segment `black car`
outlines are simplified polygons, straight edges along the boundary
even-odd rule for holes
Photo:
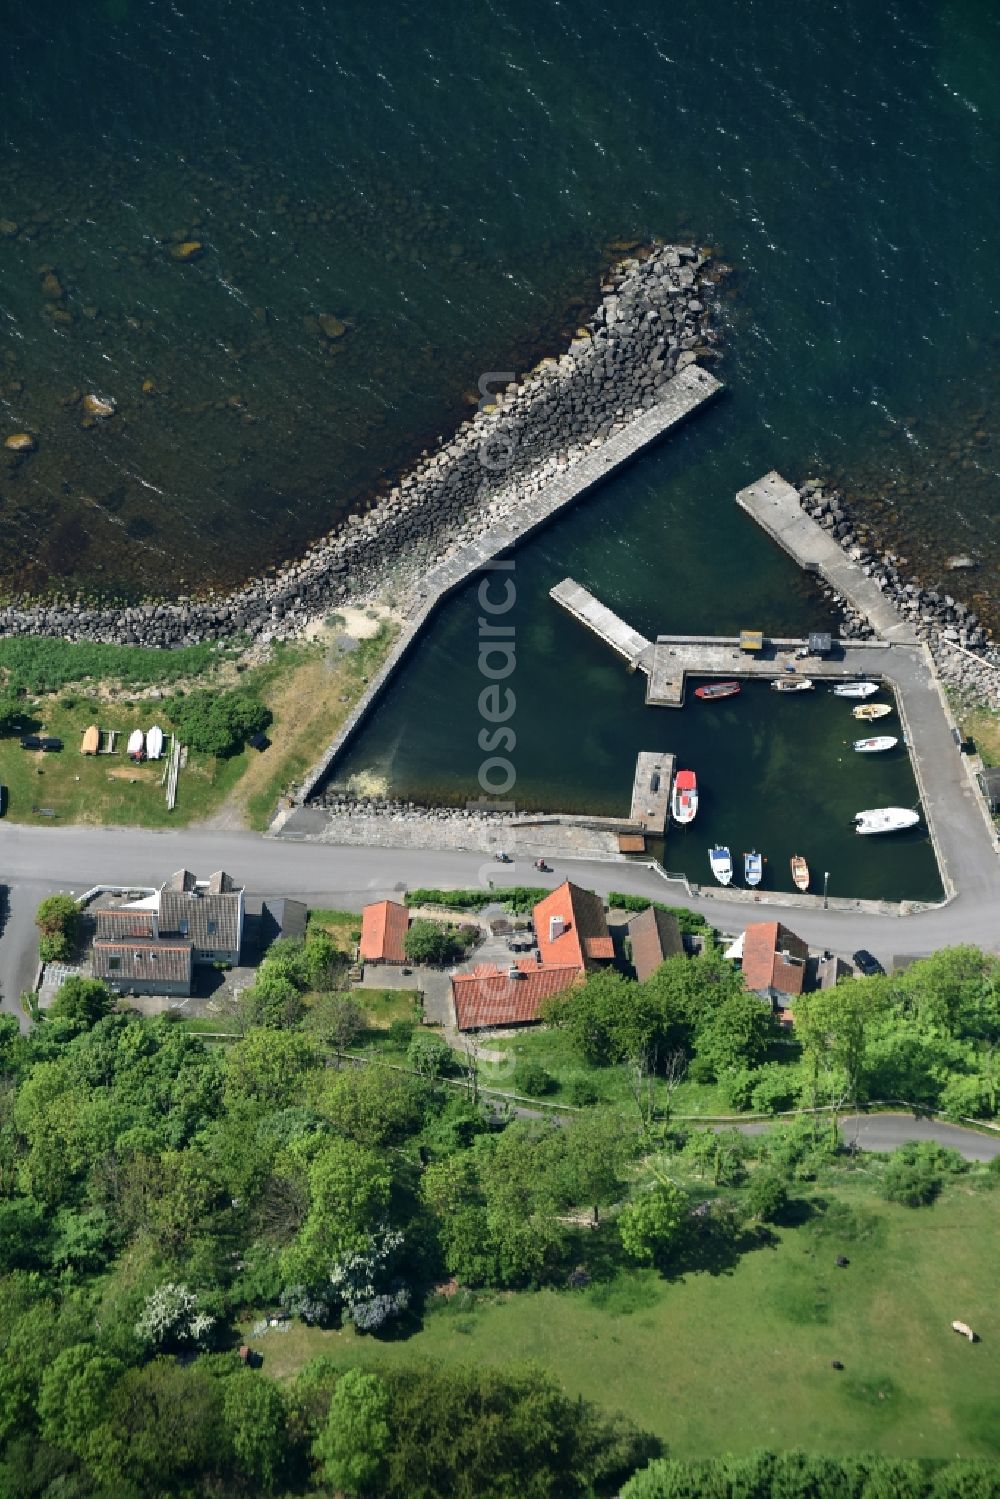
[[[860,949],[853,953],[853,964],[864,976],[872,976],[878,974],[883,974],[885,970],[872,953],[864,949]]]
[[[43,752],[60,752],[63,748],[63,742],[60,738],[51,736],[42,736],[40,739],[40,747]]]
[[[42,746],[42,742],[40,736],[33,734],[24,735],[20,740],[20,748],[27,750],[39,750]]]

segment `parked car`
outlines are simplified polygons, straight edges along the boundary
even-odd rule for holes
[[[42,742],[40,736],[33,734],[24,735],[20,740],[20,748],[27,750],[38,750],[42,748]]]
[[[853,953],[853,964],[864,976],[873,976],[877,974],[883,974],[885,970],[872,953],[864,949],[860,949]]]
[[[45,752],[57,752],[63,750],[63,742],[59,737],[42,736],[40,740],[40,748]]]

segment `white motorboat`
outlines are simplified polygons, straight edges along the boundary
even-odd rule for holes
[[[676,822],[683,825],[692,822],[698,810],[698,792],[695,772],[688,770],[680,770],[675,774],[671,803],[672,816]]]
[[[836,684],[833,688],[833,693],[839,697],[865,699],[875,695],[879,690],[879,684],[868,681],[850,681]]]
[[[744,875],[746,884],[750,887],[757,887],[761,882],[763,870],[763,860],[761,855],[755,851],[744,853]]]
[[[127,744],[127,753],[130,758],[137,761],[142,761],[145,757],[144,742],[144,735],[142,729],[136,729],[131,732]]]
[[[877,736],[853,742],[853,750],[858,753],[879,753],[894,749],[899,742],[898,738],[893,736]]]
[[[158,760],[162,754],[164,738],[162,730],[158,725],[153,725],[146,735],[146,747],[147,755],[150,760]]]
[[[889,807],[862,811],[855,815],[854,821],[855,829],[859,834],[877,834],[904,830],[915,826],[919,821],[919,812],[907,808]]]
[[[733,875],[733,867],[729,848],[725,846],[716,846],[709,850],[710,865],[714,876],[720,884],[727,886],[731,883]]]
[[[788,677],[774,680],[770,683],[772,690],[780,692],[798,692],[815,689],[813,679]]]

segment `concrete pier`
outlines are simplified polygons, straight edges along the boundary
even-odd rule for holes
[[[804,570],[818,574],[859,612],[864,615],[882,639],[904,643],[916,642],[917,637],[912,627],[898,612],[860,565],[846,554],[834,536],[803,511],[796,489],[773,470],[737,494],[736,501]]]
[[[694,677],[770,680],[801,678],[826,681],[861,675],[880,680],[887,642],[855,642],[832,658],[810,656],[803,658],[797,654],[806,646],[805,640],[792,638],[765,639],[763,652],[752,653],[741,650],[738,637],[663,636],[657,636],[650,657],[638,663],[648,676],[646,703],[651,706],[682,707],[685,701],[687,678]]]
[[[723,384],[702,367],[692,363],[661,387],[656,402],[625,421],[602,442],[593,440],[567,454],[559,472],[535,492],[525,492],[513,517],[488,528],[474,541],[457,547],[424,575],[421,588],[409,604],[398,640],[366,691],[300,787],[295,801],[305,803],[326,777],[339,754],[384,690],[397,668],[442,601],[485,566],[549,523],[556,515],[619,468],[632,460],[720,392]],[[288,814],[280,812],[271,829],[279,832]]]
[[[568,577],[550,590],[550,596],[565,609],[625,659],[633,669],[638,666],[647,671],[651,663],[653,646],[651,642],[629,626],[598,600],[585,588]]]
[[[658,752],[640,752],[637,759],[631,802],[631,821],[641,826],[648,835],[662,837],[666,829],[670,808],[670,799],[676,758],[673,754]]]

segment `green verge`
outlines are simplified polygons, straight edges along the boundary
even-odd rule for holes
[[[14,637],[0,640],[0,669],[7,671],[9,683],[35,693],[55,691],[71,683],[106,681],[136,687],[173,683],[186,678],[200,676],[233,652],[211,643],[171,650],[77,642],[37,637]]]

